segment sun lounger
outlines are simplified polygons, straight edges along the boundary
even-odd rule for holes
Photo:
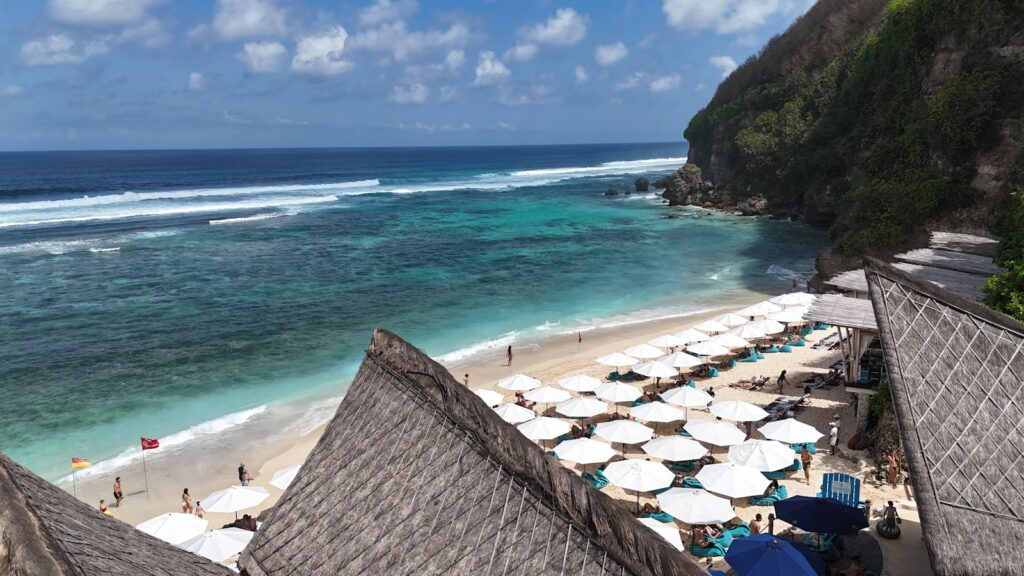
[[[795,452],[799,453],[805,445],[807,448],[809,453],[814,454],[816,453],[816,444],[812,443],[807,443],[805,444],[791,444],[791,449],[792,447]]]
[[[724,556],[732,542],[733,536],[728,532],[723,532],[723,534],[717,538],[708,540],[710,547],[699,547],[695,545],[690,545],[690,552],[695,556],[704,558]]]
[[[729,387],[741,389],[746,390],[751,390],[756,386],[752,382],[748,381],[741,381],[729,385]]]
[[[694,467],[695,461],[685,461],[683,462],[671,462],[667,463],[667,467],[671,470],[675,472],[682,473],[689,473],[693,471]]]
[[[647,518],[652,518],[661,522],[666,523],[670,523],[674,522],[675,518],[666,512],[662,511],[663,512],[651,513],[645,513],[640,517]]]
[[[792,352],[792,348],[789,343],[783,345],[779,348],[779,352],[786,353],[790,353]]]
[[[780,485],[779,488],[774,491],[768,496],[757,496],[748,498],[749,504],[756,506],[773,506],[774,503],[788,498],[788,491],[784,485]]]
[[[795,472],[802,470],[802,463],[800,458],[794,458],[793,464],[788,467],[779,470],[767,472],[762,472],[763,475],[770,480],[780,480],[784,479],[788,473]]]
[[[746,537],[750,535],[750,528],[748,523],[744,522],[726,531],[734,539],[739,538]]]
[[[737,363],[737,359],[730,359],[726,364],[727,367],[731,368],[735,367]]]
[[[814,324],[813,329],[816,330],[827,330],[831,327],[830,326],[823,322],[819,321]]]
[[[688,488],[705,489],[702,483],[694,477],[688,476],[682,479],[682,487]]]
[[[821,490],[817,495],[819,497],[825,497],[834,499],[850,506],[863,508],[864,504],[860,499],[861,480],[853,476],[844,473],[828,472],[823,475]]]
[[[713,366],[712,366],[709,371],[709,377],[719,377],[719,372],[717,368]]]
[[[685,385],[692,388],[696,388],[697,386],[696,381],[691,378],[689,379],[688,379]]]
[[[809,335],[813,332],[813,328],[811,326],[807,326],[800,331],[800,335],[801,337],[805,337]]]
[[[758,358],[757,357],[756,355],[752,355],[746,357],[739,360],[739,362],[750,363],[756,362]]]
[[[779,352],[779,348],[775,345],[774,344],[769,348],[763,351],[766,353],[777,353]]]
[[[584,480],[595,488],[600,490],[607,486],[609,482],[602,472],[598,470],[593,473],[584,473],[582,476]]]

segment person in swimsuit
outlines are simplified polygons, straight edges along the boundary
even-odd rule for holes
[[[784,385],[788,383],[786,376],[787,372],[786,370],[783,370],[777,380],[778,393],[783,393],[784,389]]]
[[[892,501],[888,501],[886,508],[883,511],[883,519],[886,525],[890,528],[894,528],[899,519],[898,513]]]
[[[896,487],[899,470],[898,458],[897,453],[894,451],[888,455],[887,474],[887,482],[894,488]]]
[[[203,507],[201,505],[201,501],[197,501],[196,504],[195,511],[195,515],[200,518],[204,518],[205,511]]]
[[[809,474],[810,468],[813,458],[808,449],[806,444],[801,447],[800,455],[806,482],[809,486],[810,482]]]
[[[750,532],[753,536],[754,535],[760,534],[762,530],[762,526],[763,518],[759,512],[749,524]]]
[[[113,494],[115,501],[114,507],[119,508],[120,504],[123,499],[123,494],[121,484],[121,478],[116,476],[113,486]]]
[[[191,502],[191,498],[189,494],[188,488],[184,488],[182,495],[182,507],[183,513],[188,514],[193,513],[193,507]]]
[[[469,374],[467,373],[468,374],[464,374],[464,385],[468,387],[469,385]]]
[[[102,513],[107,514],[108,512],[108,507],[103,498],[99,502],[99,511]]]
[[[507,349],[506,355],[507,357],[507,366],[511,367],[513,356],[513,354],[511,345],[509,345]]]

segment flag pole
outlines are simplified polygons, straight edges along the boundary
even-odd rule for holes
[[[148,474],[146,465],[145,448],[142,448],[142,460],[144,471],[145,491],[146,489],[147,500],[151,496],[149,495],[148,480]]]
[[[76,470],[73,466],[72,470],[73,484],[73,494],[77,499],[77,493],[76,474]]]

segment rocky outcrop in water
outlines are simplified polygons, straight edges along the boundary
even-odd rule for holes
[[[635,180],[634,184],[636,192],[646,192],[649,190],[650,184],[649,180],[645,177],[641,176]]]

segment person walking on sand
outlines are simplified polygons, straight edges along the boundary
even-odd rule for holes
[[[894,450],[888,454],[887,473],[887,481],[894,489],[896,486],[899,470],[898,456],[896,451]]]
[[[829,445],[830,443],[830,451],[831,455],[836,455],[839,450],[838,446],[839,440],[839,429],[838,424],[833,424],[830,430]]]
[[[193,512],[193,508],[190,497],[188,488],[184,488],[182,495],[182,509],[183,513],[187,514],[191,514]]]
[[[201,501],[197,501],[196,504],[195,511],[195,515],[199,518],[203,518],[205,513],[204,509],[201,505]]]
[[[249,482],[249,474],[243,462],[239,464],[238,471],[238,477],[240,482],[242,486],[248,486]]]
[[[469,374],[467,373],[465,374],[464,375],[464,385],[467,387],[469,387]]]
[[[800,455],[806,483],[810,486],[810,468],[813,458],[808,449],[806,444],[801,447]]]
[[[778,393],[782,394],[785,386],[788,382],[786,377],[787,371],[783,369],[777,380]]]
[[[511,367],[512,364],[513,354],[511,345],[509,345],[507,349],[506,355],[507,357],[507,366]]]
[[[119,508],[120,504],[123,499],[123,495],[120,477],[116,477],[113,486],[113,494],[115,501],[114,507]]]

